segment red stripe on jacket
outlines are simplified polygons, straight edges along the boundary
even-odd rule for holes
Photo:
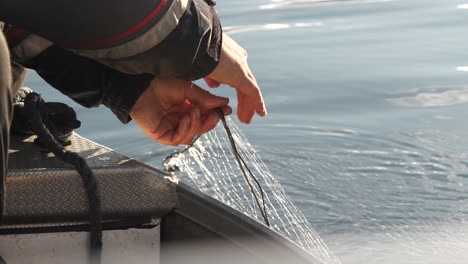
[[[7,42],[11,42],[20,37],[24,34],[26,33],[26,31],[22,29],[16,28],[14,28],[11,30],[5,35]]]
[[[168,1],[166,0],[161,0],[152,12],[141,21],[126,31],[121,33],[114,36],[92,41],[68,42],[64,42],[56,41],[55,43],[61,46],[77,48],[94,48],[107,45],[113,43],[118,42],[122,40],[131,36],[139,31],[152,21],[153,19],[157,17],[163,8],[164,8]]]

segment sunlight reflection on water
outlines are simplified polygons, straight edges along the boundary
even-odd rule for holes
[[[301,7],[330,4],[352,4],[357,3],[380,2],[389,2],[393,0],[305,0],[287,1],[283,1],[279,0],[281,1],[271,1],[274,3],[259,6],[259,9],[263,10],[274,9],[286,8]]]
[[[387,99],[387,101],[398,106],[409,107],[437,107],[454,105],[458,104],[462,104],[468,102],[468,87],[461,87],[459,88],[431,88],[424,91],[424,89],[420,89],[419,92],[413,95],[396,98],[391,98]]]
[[[321,22],[297,22],[299,23],[283,24],[272,24],[256,25],[234,26],[227,26],[223,28],[224,32],[228,34],[257,31],[262,31],[279,30],[292,28],[296,27],[300,28],[311,27],[318,27],[323,25],[323,23]]]

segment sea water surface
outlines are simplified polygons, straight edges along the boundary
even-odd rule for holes
[[[333,253],[344,263],[468,263],[468,0],[239,0],[235,1],[219,0],[217,6],[225,31],[248,50],[250,65],[262,89],[269,112],[268,117],[254,119],[252,125],[239,125],[295,203],[317,230]],[[175,148],[160,145],[146,138],[133,123],[123,127],[105,107],[89,110],[74,104],[83,123],[80,134],[159,168],[164,157],[173,152]],[[49,101],[71,101],[50,88],[32,72],[26,84],[39,92]],[[230,98],[235,108],[235,94],[228,88],[220,88],[212,91]]]

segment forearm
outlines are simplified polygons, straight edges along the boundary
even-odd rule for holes
[[[89,59],[78,56],[71,52],[55,46],[51,46],[32,59],[23,63],[23,65],[34,70],[46,81],[52,86],[78,103],[86,107],[93,107],[103,104],[110,108],[115,115],[124,123],[130,122],[129,114],[134,104],[139,97],[148,86],[153,76],[147,74],[137,75],[124,74],[97,62]]]

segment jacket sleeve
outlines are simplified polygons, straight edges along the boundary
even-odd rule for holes
[[[211,1],[197,0],[192,0],[190,4],[183,14],[174,30],[171,31],[169,35],[160,42],[147,50],[135,54],[130,56],[119,56],[120,52],[113,51],[128,46],[128,50],[132,50],[132,45],[140,41],[136,40],[131,43],[122,45],[118,48],[114,48],[101,50],[84,50],[74,49],[78,54],[101,61],[103,63],[121,71],[129,73],[149,73],[159,77],[171,77],[188,80],[196,80],[205,77],[211,73],[218,64],[221,52],[222,42],[222,28],[217,14],[213,6],[210,6]],[[148,31],[145,35],[155,34],[154,32]]]
[[[24,66],[35,70],[40,76],[52,86],[78,103],[86,107],[96,107],[102,103],[112,111],[122,123],[128,123],[131,119],[129,114],[136,101],[149,85],[152,79],[152,75],[147,74],[133,75],[122,73],[90,59],[78,56],[71,52],[56,46],[50,46],[38,55],[28,61],[23,63]]]
[[[79,103],[87,107],[96,106],[102,103],[110,108],[123,123],[130,121],[129,113],[134,104],[154,76],[172,77],[193,80],[207,76],[218,64],[222,42],[222,32],[220,23],[211,1],[195,0],[170,0],[153,2],[173,2],[188,3],[174,27],[159,41],[152,43],[156,36],[161,36],[159,29],[169,29],[157,23],[141,35],[112,47],[99,47],[91,49],[81,48],[56,40],[57,31],[51,33],[49,38],[43,38],[56,26],[78,25],[71,23],[76,21],[65,16],[57,24],[55,16],[43,16],[33,19],[35,14],[41,12],[19,12],[23,9],[19,3],[33,2],[37,4],[40,2],[29,0],[20,0],[16,1],[0,0],[0,17],[16,23],[27,30],[12,28],[6,32],[7,38],[12,38],[11,55],[15,61],[38,72],[50,84]],[[41,1],[36,8],[43,8],[56,1]],[[74,36],[76,27],[66,30],[62,33],[67,36]],[[80,15],[79,19],[90,19],[96,16],[84,16]],[[101,32],[87,28],[82,32]],[[29,29],[36,35],[26,34]],[[73,2],[80,4],[88,1]],[[165,15],[174,15],[167,11]],[[140,49],[149,45],[149,48]],[[8,12],[11,8],[14,12]]]
[[[154,76],[147,74],[134,75],[122,73],[90,59],[82,57],[54,45],[49,41],[18,28],[10,24],[6,24],[3,31],[8,42],[12,64],[14,86],[17,91],[24,81],[26,71],[23,66],[35,70],[44,80],[79,104],[86,107],[95,107],[103,104],[109,108],[121,122],[128,123],[131,119],[129,114],[135,102],[149,85]]]
[[[98,1],[90,0],[77,1],[69,0],[56,1],[48,0],[41,1],[27,0],[0,0],[0,17],[6,20],[48,40],[56,45],[72,51],[77,54],[96,60],[120,71],[132,74],[139,74],[148,73],[156,76],[171,77],[193,80],[206,76],[212,72],[218,63],[222,44],[222,29],[217,15],[212,5],[214,1],[194,0],[140,0],[135,2],[126,0],[102,0]],[[38,9],[55,13],[50,16],[45,16]],[[25,4],[34,8],[24,9]],[[86,14],[81,14],[85,11],[92,13]]]

